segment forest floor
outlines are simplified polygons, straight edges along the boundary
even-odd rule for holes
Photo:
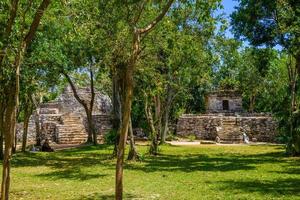
[[[284,153],[284,146],[253,145],[249,146],[245,145],[232,146],[206,145],[177,146],[165,145],[160,148],[161,155],[154,157],[146,154],[148,146],[137,146],[143,160],[139,162],[126,162],[124,176],[124,191],[126,199],[196,200],[211,199],[300,199],[300,158],[287,158]],[[11,193],[11,199],[38,200],[42,199],[57,200],[80,200],[85,199],[90,200],[94,199],[107,200],[114,199],[114,186],[115,160],[110,158],[114,147],[105,145],[86,146],[49,153],[38,152],[32,153],[17,153],[13,158]]]

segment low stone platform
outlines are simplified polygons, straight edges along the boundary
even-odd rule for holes
[[[275,137],[277,133],[277,129],[278,125],[276,121],[269,115],[256,113],[252,114],[248,113],[240,113],[236,114],[232,113],[220,113],[216,114],[190,114],[182,115],[179,119],[177,124],[176,131],[177,135],[183,137],[187,137],[193,135],[198,139],[205,140],[214,140],[218,137],[221,143],[243,143],[243,135],[244,133],[249,137],[250,141],[259,142],[275,142]]]

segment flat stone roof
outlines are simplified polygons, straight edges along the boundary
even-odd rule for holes
[[[241,97],[241,93],[239,91],[235,90],[214,90],[216,91],[212,91],[208,93],[207,92],[207,96],[215,96],[224,97],[222,96],[231,97]]]

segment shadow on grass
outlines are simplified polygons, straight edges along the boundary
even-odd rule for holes
[[[81,197],[77,199],[73,199],[76,200],[114,200],[115,198],[115,196],[113,195],[105,195],[98,193],[93,193],[95,194],[85,196],[81,196]],[[134,199],[138,200],[139,199],[144,199],[140,197],[132,194],[125,194],[123,197],[124,200],[129,200],[130,198],[130,200]]]
[[[125,168],[131,170],[139,170],[145,172],[166,171],[170,172],[177,171],[189,172],[198,171],[216,171],[223,172],[239,170],[254,170],[261,164],[277,164],[283,162],[284,155],[283,151],[276,151],[267,153],[255,154],[231,153],[208,154],[210,153],[195,153],[191,154],[187,153],[182,154],[162,154],[155,157],[147,156],[141,165],[133,163],[126,163]],[[53,172],[50,172],[38,175],[39,176],[52,179],[58,178],[85,180],[107,176],[104,174],[92,174],[81,169],[85,167],[98,166],[102,166],[108,169],[114,169],[115,165],[110,158],[113,146],[99,145],[97,146],[87,146],[74,149],[65,150],[53,153],[27,153],[26,155],[18,154],[13,160],[13,167],[25,167],[46,166],[51,168]],[[173,152],[171,148],[167,151]],[[181,147],[173,147],[177,149]]]
[[[92,179],[99,178],[106,176],[107,174],[94,173],[82,170],[86,167],[101,166],[109,167],[114,168],[114,166],[110,159],[111,152],[110,151],[111,147],[106,145],[100,145],[96,146],[88,146],[82,147],[75,149],[64,150],[52,153],[39,152],[33,153],[28,152],[24,154],[20,153],[16,155],[12,161],[13,168],[24,167],[33,167],[44,166],[48,167],[53,170],[49,172],[36,175],[36,176],[51,180],[60,179],[67,179],[80,180],[80,181]]]
[[[186,154],[181,156],[164,154],[155,157],[151,157],[147,158],[143,161],[146,165],[126,165],[126,168],[132,170],[140,170],[145,172],[164,171],[181,171],[185,172],[200,171],[218,171],[222,172],[240,170],[252,170],[256,169],[256,164],[262,164],[267,163],[274,164],[282,162],[281,158],[285,155],[280,152],[276,153],[270,152],[272,153],[247,155],[226,153],[227,154],[213,154],[211,157],[206,154],[191,154],[193,155]]]
[[[47,173],[40,174],[37,176],[42,177],[46,177],[44,178],[52,180],[59,179],[78,180],[83,181],[93,179],[101,178],[107,176],[107,174],[91,173],[80,171],[82,170],[78,167],[74,167],[74,168],[59,170]]]
[[[283,171],[271,171],[273,172],[281,174],[294,175],[300,175],[300,168],[292,167],[288,167],[290,168],[287,168]]]
[[[234,181],[225,181],[217,182],[222,185],[220,188],[222,190],[226,190],[230,191],[237,190],[241,192],[253,193],[270,194],[274,196],[278,196],[278,197],[283,195],[288,196],[298,196],[300,193],[299,187],[300,183],[300,179],[294,178],[289,178],[285,179],[279,179],[260,181],[256,180]]]

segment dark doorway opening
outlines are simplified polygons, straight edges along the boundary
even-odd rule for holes
[[[229,101],[228,100],[224,100],[222,101],[223,109],[224,110],[229,110]]]

